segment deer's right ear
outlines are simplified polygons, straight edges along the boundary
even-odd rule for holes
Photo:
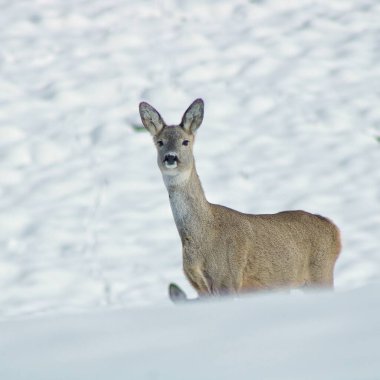
[[[165,123],[160,115],[157,110],[156,110],[146,102],[141,102],[139,105],[139,111],[142,122],[144,126],[151,134],[153,136],[157,135],[164,127]]]

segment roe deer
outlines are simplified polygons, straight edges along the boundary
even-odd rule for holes
[[[311,286],[332,288],[334,266],[341,249],[339,229],[327,218],[302,211],[286,211],[273,214],[252,215],[242,213],[226,207],[208,202],[203,191],[196,169],[192,150],[196,131],[203,121],[204,104],[202,99],[196,99],[185,112],[180,125],[166,125],[160,114],[146,102],[141,102],[139,108],[142,123],[152,136],[157,149],[159,166],[168,192],[173,216],[182,242],[183,252],[183,269],[188,279],[200,296],[238,293],[266,289]],[[178,287],[170,289],[179,292],[179,298],[185,297]]]

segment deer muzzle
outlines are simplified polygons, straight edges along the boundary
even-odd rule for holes
[[[167,168],[176,168],[178,163],[178,156],[174,153],[169,153],[167,154],[166,154],[164,159],[164,163]]]

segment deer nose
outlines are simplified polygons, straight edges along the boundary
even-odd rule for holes
[[[178,158],[176,154],[171,152],[167,154],[166,154],[164,159],[164,163],[165,161],[168,165],[172,165],[177,162],[178,162]]]

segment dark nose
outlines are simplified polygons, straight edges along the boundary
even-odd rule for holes
[[[166,162],[170,165],[175,164],[173,163],[178,162],[178,158],[176,154],[172,153],[169,153],[165,155],[164,162]]]

